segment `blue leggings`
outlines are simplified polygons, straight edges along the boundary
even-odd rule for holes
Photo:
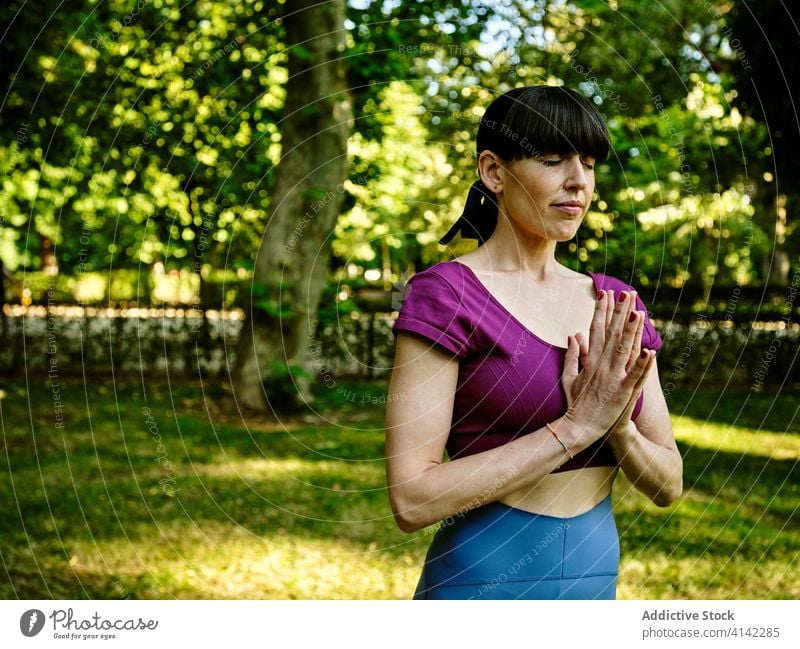
[[[619,539],[609,496],[589,511],[574,517],[563,518],[533,513],[495,501],[447,519],[439,527],[428,550],[422,573],[413,599],[615,599],[619,560]]]

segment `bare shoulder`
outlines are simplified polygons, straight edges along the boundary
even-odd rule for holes
[[[595,295],[595,281],[590,275],[584,274],[559,264],[557,270],[553,273],[554,277],[552,283],[556,291],[560,295],[564,295],[576,297],[591,297],[593,302]]]

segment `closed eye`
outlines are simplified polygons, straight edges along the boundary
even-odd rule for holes
[[[564,158],[554,158],[549,159],[540,159],[540,161],[544,166],[549,167],[553,167],[563,162]],[[593,170],[595,164],[593,159],[588,159],[581,158],[581,161],[585,168],[589,170]]]

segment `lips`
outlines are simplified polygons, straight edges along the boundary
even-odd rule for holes
[[[575,216],[580,214],[583,209],[583,204],[579,201],[568,201],[561,203],[557,204],[553,204],[554,207],[567,214],[571,216]]]

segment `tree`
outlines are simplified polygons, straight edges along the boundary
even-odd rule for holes
[[[0,23],[9,29],[0,43],[0,75],[9,82],[0,119],[5,146],[0,145],[0,167],[9,180],[0,189],[6,247],[25,268],[37,267],[36,247],[29,240],[39,234],[55,242],[59,266],[67,272],[112,267],[134,267],[160,260],[167,264],[193,267],[198,273],[207,264],[222,261],[251,268],[252,233],[262,229],[267,216],[262,203],[272,182],[273,155],[277,161],[277,113],[281,106],[285,72],[277,10],[250,0],[190,3],[168,0],[157,4],[126,0],[109,0],[98,5],[86,0],[64,13],[50,0],[43,10],[30,4],[0,8]],[[15,135],[25,124],[24,141]]]
[[[771,217],[770,231],[774,240],[773,254],[767,260],[769,281],[780,284],[787,284],[789,269],[789,248],[796,252],[800,245],[797,241],[797,214],[800,209],[800,192],[795,181],[800,171],[800,161],[796,153],[800,147],[800,120],[795,92],[800,82],[800,62],[796,54],[800,9],[797,5],[776,0],[760,0],[756,2],[739,1],[732,3],[731,17],[723,30],[724,45],[735,61],[730,70],[730,77],[737,94],[735,103],[742,111],[765,124],[769,131],[769,137],[756,160],[757,173],[753,174],[756,180],[758,202]]]
[[[346,43],[344,0],[320,3],[316,0],[297,0],[284,17],[288,58],[288,75],[281,135],[282,151],[271,201],[272,210],[256,258],[251,299],[238,348],[237,363],[233,376],[233,386],[238,402],[245,407],[263,409],[265,396],[262,380],[294,381],[300,400],[311,400],[311,352],[309,344],[322,286],[330,261],[330,234],[340,213],[347,174],[347,140],[350,133],[351,107],[343,59]]]
[[[491,14],[482,2],[410,0],[399,4],[374,2],[346,8],[349,33],[345,31],[344,3],[337,0],[331,3],[295,2],[284,16],[286,50],[289,56],[284,117],[280,122],[282,152],[271,200],[272,212],[258,251],[251,300],[233,375],[234,390],[243,406],[262,408],[265,400],[264,379],[268,390],[284,396],[287,381],[294,384],[292,400],[304,402],[312,401],[313,343],[312,339],[321,289],[328,266],[338,261],[331,258],[331,238],[349,186],[355,198],[366,179],[378,187],[375,176],[377,164],[365,172],[356,162],[352,185],[346,185],[348,120],[353,113],[356,130],[371,142],[380,144],[385,135],[393,133],[393,120],[383,118],[372,108],[381,102],[384,90],[394,80],[408,81],[421,96],[429,82],[409,51],[420,53],[419,44],[427,39],[451,48],[458,60],[465,56],[458,44],[475,38],[484,30],[478,18]],[[347,218],[338,232],[344,234],[347,230]]]

